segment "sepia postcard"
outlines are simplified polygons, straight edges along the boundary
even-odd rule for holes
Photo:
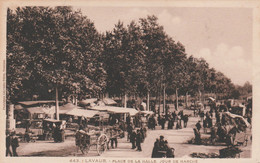
[[[46,1],[16,0],[7,1],[2,0],[0,13],[1,49],[0,69],[1,75],[0,91],[2,96],[1,105],[1,162],[40,162],[89,163],[190,163],[213,162],[260,163],[260,135],[258,119],[260,112],[259,108],[260,73],[260,1],[254,0],[223,1],[195,0],[186,1],[166,0],[103,1],[99,0],[87,1],[50,0]]]

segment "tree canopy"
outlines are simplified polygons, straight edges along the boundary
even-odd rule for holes
[[[54,87],[59,87],[64,92],[83,94],[87,92],[95,93],[102,90],[106,86],[105,79],[106,73],[100,60],[103,46],[101,41],[102,37],[96,30],[93,23],[79,12],[72,11],[71,7],[57,7],[53,8],[47,7],[26,7],[18,9],[14,12],[8,9],[7,36],[8,40],[7,55],[7,84],[11,87],[10,92],[15,92],[11,89],[17,89],[17,86],[21,87],[27,93],[16,94],[20,99],[33,94],[39,94],[45,98],[49,97],[43,94]],[[14,68],[10,62],[24,66],[22,69]],[[20,78],[11,79],[18,75],[24,76]]]
[[[61,95],[65,97],[73,94],[76,96],[83,96],[87,95],[96,96],[101,93],[107,93],[118,96],[125,94],[132,94],[140,96],[144,96],[149,92],[154,95],[158,88],[164,85],[168,94],[173,94],[178,89],[180,94],[187,94],[195,95],[199,92],[217,93],[227,98],[238,95],[237,88],[224,74],[210,67],[206,60],[186,54],[184,45],[174,40],[165,32],[163,26],[159,25],[157,17],[152,15],[145,18],[140,18],[138,22],[132,21],[130,24],[126,25],[119,21],[112,31],[108,31],[104,34],[100,34],[96,29],[93,22],[90,20],[79,11],[73,11],[71,7],[19,7],[15,10],[8,9],[7,14],[7,100],[12,101],[21,100],[31,96],[37,94],[43,99],[49,99],[51,92],[56,86],[59,90]],[[252,92],[252,87],[249,82],[244,85],[244,92]]]

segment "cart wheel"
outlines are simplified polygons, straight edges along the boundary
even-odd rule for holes
[[[82,153],[83,154],[87,154],[88,153],[90,149],[90,145],[87,144],[86,146],[82,145],[81,144],[80,149]]]
[[[99,136],[97,142],[97,151],[98,155],[100,155],[106,151],[107,150],[107,146],[108,138],[105,134],[103,134]]]

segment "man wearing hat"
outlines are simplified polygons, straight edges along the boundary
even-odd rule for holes
[[[159,148],[160,150],[164,150],[165,146],[165,143],[164,136],[161,135],[159,141]]]
[[[132,130],[130,137],[130,141],[132,144],[132,149],[135,149],[136,147],[136,134],[135,130]]]
[[[12,148],[13,156],[18,156],[18,155],[16,151],[17,147],[19,147],[19,144],[18,139],[15,132],[14,131],[11,135],[11,144]]]
[[[10,155],[11,157],[12,155],[12,153],[10,149],[11,143],[11,137],[9,132],[7,132],[6,135],[6,156]]]
[[[201,121],[200,120],[195,124],[197,125],[195,125],[198,131],[199,132],[201,128],[202,127],[200,123]]]
[[[142,137],[140,130],[139,129],[137,130],[136,141],[137,151],[142,151],[141,147]]]

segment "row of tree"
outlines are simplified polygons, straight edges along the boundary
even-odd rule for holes
[[[67,97],[71,95],[81,98],[88,96],[98,96],[107,93],[112,96],[123,96],[130,95],[142,97],[148,96],[153,96],[160,97],[161,93],[181,95],[198,95],[199,98],[205,93],[217,93],[222,94],[226,99],[234,96],[236,88],[229,78],[222,73],[210,68],[207,62],[202,58],[196,58],[192,56],[188,56],[185,51],[185,47],[179,42],[177,42],[164,32],[163,26],[159,25],[155,16],[149,16],[146,18],[140,18],[138,22],[132,21],[127,27],[120,21],[116,24],[113,30],[102,34],[97,31],[92,21],[90,20],[79,11],[73,11],[71,7],[19,7],[14,11],[8,8],[7,15],[7,99],[10,103],[19,100],[23,100],[36,94],[42,99],[49,99],[55,96],[54,92],[55,88],[61,97]]]

